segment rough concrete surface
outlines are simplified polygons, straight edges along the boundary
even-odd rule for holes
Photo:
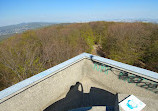
[[[111,106],[115,107],[118,103],[117,102],[117,93],[118,95],[119,101],[123,99],[127,96],[132,94],[139,98],[147,105],[144,111],[156,111],[158,110],[157,105],[158,107],[158,95],[150,91],[143,88],[139,87],[134,84],[130,84],[126,81],[120,80],[117,75],[115,75],[112,71],[108,71],[108,74],[105,74],[105,72],[99,71],[94,68],[94,62],[88,59],[84,59],[76,63],[53,75],[53,74],[46,77],[41,80],[40,80],[13,94],[8,97],[4,98],[1,104],[0,105],[0,111],[44,111],[42,110],[50,111],[54,111],[67,110],[62,108],[63,107],[64,107],[70,110],[75,109],[81,107],[89,107],[94,106],[96,107],[92,107],[93,111],[103,108],[102,106]],[[114,70],[115,73],[118,73],[118,70]],[[74,87],[75,83],[78,86]],[[96,106],[101,106],[99,107]],[[59,110],[56,109],[61,109]]]

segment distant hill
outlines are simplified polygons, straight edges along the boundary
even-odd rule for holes
[[[56,24],[58,23],[54,23],[40,22],[32,22],[28,23],[21,23],[16,25],[12,25],[0,27],[0,38],[2,38],[1,36],[3,35],[4,38],[4,35],[7,35],[16,33],[20,33],[27,30],[34,29],[47,26]]]

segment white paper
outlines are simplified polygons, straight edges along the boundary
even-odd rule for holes
[[[119,104],[120,108],[121,107],[126,111],[140,111],[147,105],[145,104],[136,97],[133,95],[130,96],[124,100],[120,103]]]

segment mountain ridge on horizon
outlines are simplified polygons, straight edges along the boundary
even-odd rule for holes
[[[12,35],[16,34],[17,33],[21,33],[25,31],[35,29],[44,27],[52,25],[61,24],[79,23],[96,22],[94,21],[86,21],[88,22],[84,21],[86,22],[69,22],[65,23],[59,22],[24,22],[16,24],[9,25],[5,26],[1,26],[0,29],[0,40],[2,40],[11,36]],[[105,20],[103,21],[112,22],[132,22],[130,23],[135,22],[140,22],[149,23],[153,23],[158,24],[158,19],[143,18],[137,19],[131,18],[127,18],[129,19],[113,19]]]
[[[22,23],[16,24],[4,26],[0,27],[0,36],[5,35],[13,34],[16,33],[20,33],[24,31],[38,28],[52,25],[57,24],[59,23],[57,23],[53,22],[55,23],[51,22],[53,23],[49,22],[27,22],[29,23],[24,22]]]
[[[101,21],[112,21],[119,22],[117,21],[128,22],[138,22],[136,21],[141,22],[146,22],[146,21],[150,23],[158,23],[158,18],[153,19],[151,18],[113,18],[115,19],[111,19],[99,20],[94,20],[86,21],[82,22],[84,21],[80,21],[76,22],[78,21],[70,22],[49,22],[45,21],[35,22],[22,22],[14,24],[4,25],[0,26],[0,28],[9,26],[20,25],[29,24],[34,23],[32,24],[36,23],[51,24],[58,24],[62,23],[60,24],[65,23],[77,23],[84,22],[82,23],[86,22]]]

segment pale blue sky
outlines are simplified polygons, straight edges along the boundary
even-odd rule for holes
[[[158,0],[0,0],[0,26],[15,24],[25,22],[84,22],[89,21],[106,20],[104,21],[111,19],[126,19],[130,18],[139,19],[149,18],[154,19],[158,19]]]

